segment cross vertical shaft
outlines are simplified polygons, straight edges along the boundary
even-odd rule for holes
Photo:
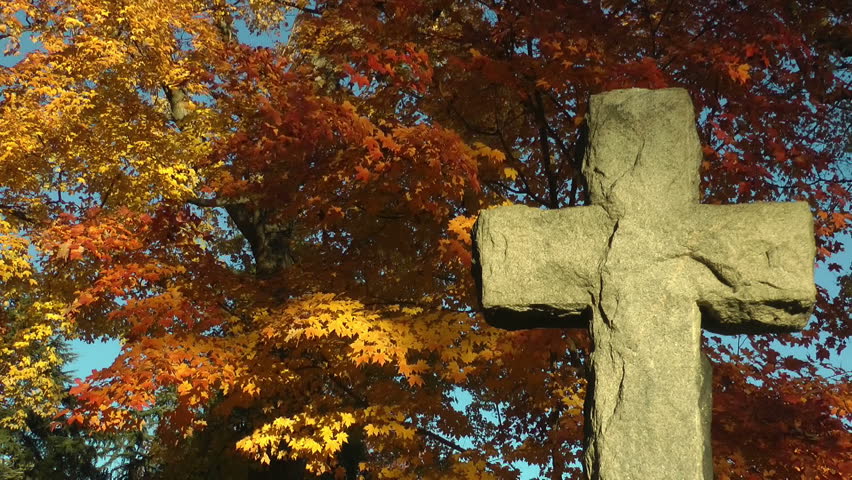
[[[628,218],[622,218],[602,267],[602,289],[591,319],[593,346],[590,364],[594,390],[587,413],[586,465],[591,478],[611,479],[656,478],[713,479],[712,460],[710,454],[710,384],[712,375],[709,364],[701,351],[700,311],[691,292],[683,292],[687,258],[661,260],[650,268],[638,268],[634,247],[637,232]]]

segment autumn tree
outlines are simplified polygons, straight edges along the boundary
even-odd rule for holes
[[[590,94],[624,87],[686,87],[696,105],[704,158],[701,169],[704,203],[803,199],[813,207],[820,266],[846,276],[850,266],[834,263],[850,225],[850,155],[844,148],[850,116],[850,8],[843,1],[741,1],[352,0],[9,0],[0,5],[0,33],[9,54],[24,53],[18,64],[0,71],[0,276],[2,301],[13,304],[24,295],[34,300],[15,319],[3,318],[2,400],[12,406],[1,425],[25,430],[20,413],[25,409],[94,431],[156,431],[155,451],[171,478],[254,478],[261,475],[296,478],[518,478],[517,461],[535,465],[547,478],[579,478],[587,335],[583,330],[504,332],[486,326],[479,315],[472,275],[470,230],[479,210],[510,202],[554,209],[586,202],[578,167],[586,148],[585,118]],[[822,284],[814,319],[803,334],[706,340],[715,365],[714,451],[718,478],[842,478],[851,474],[848,373],[834,363],[849,339],[848,300]],[[120,339],[123,351],[111,366],[82,380],[72,389],[79,407],[58,409],[61,387],[41,374],[61,359],[35,350],[53,337]],[[258,35],[272,45],[251,46]]]
[[[0,415],[5,420],[14,422],[0,427],[0,480],[42,480],[62,479],[85,480],[107,480],[107,473],[99,467],[98,452],[90,435],[80,427],[52,423],[50,417],[37,408],[28,408],[26,401],[4,397],[0,409]],[[71,381],[60,365],[72,359],[73,355],[58,337],[50,338],[24,345],[21,341],[9,342],[15,335],[6,330],[3,346],[12,343],[13,347],[26,351],[25,358],[36,364],[45,363],[53,366],[39,372],[43,384],[66,384]],[[3,392],[7,394],[15,390],[9,388],[9,380],[16,377],[19,382],[26,384],[26,362],[17,369],[8,369]],[[20,323],[14,308],[6,307],[1,310],[5,324],[13,328]],[[59,400],[63,406],[71,406],[75,400],[66,394]],[[41,397],[30,406],[49,405],[48,398]],[[62,361],[54,364],[43,357],[57,355]],[[37,390],[29,393],[39,395]]]

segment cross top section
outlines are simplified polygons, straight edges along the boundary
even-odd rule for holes
[[[689,94],[684,89],[653,90],[625,89],[592,96],[590,109],[595,119],[590,124],[590,137],[595,139],[585,157],[583,169],[592,203],[603,206],[617,216],[633,209],[650,210],[680,208],[699,203],[699,180],[698,171],[701,160],[700,145],[694,124],[694,115]],[[647,96],[653,96],[657,101],[649,102]],[[616,123],[620,128],[609,128]]]

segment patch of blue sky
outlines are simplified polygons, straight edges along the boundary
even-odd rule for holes
[[[472,396],[465,390],[457,387],[450,393],[451,405],[454,409],[460,412],[464,412],[472,403]],[[540,478],[541,470],[538,466],[522,461],[516,461],[509,464],[513,467],[517,469],[520,475],[518,480],[532,480]],[[494,409],[480,409],[476,411],[484,420],[496,426],[500,425],[499,412]],[[467,437],[454,438],[453,441],[460,447],[466,449],[473,449],[478,447],[474,437],[466,436]],[[497,464],[505,465],[501,458],[494,457],[489,459],[490,462]],[[518,443],[515,448],[520,447],[520,443]],[[499,404],[496,408],[503,408]],[[574,466],[580,468],[579,464]]]

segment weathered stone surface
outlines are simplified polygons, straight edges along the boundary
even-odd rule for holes
[[[697,206],[692,220],[683,224],[684,232],[679,235],[690,256],[707,272],[697,272],[692,279],[698,289],[698,303],[701,309],[704,328],[719,333],[752,333],[793,331],[803,328],[809,319],[816,293],[813,281],[815,251],[812,216],[808,205],[803,202],[790,203],[760,203],[728,206],[708,205]],[[709,272],[714,278],[706,278]]]
[[[604,254],[614,223],[601,207],[590,207],[556,210],[542,210],[521,206],[512,206],[482,212],[478,221],[476,233],[476,243],[479,253],[481,273],[481,300],[489,309],[489,322],[503,328],[570,327],[587,326],[591,310],[592,298],[600,283],[598,268]],[[584,245],[578,249],[578,241]]]
[[[756,333],[793,330],[805,326],[817,295],[813,282],[814,241],[810,211],[806,204],[699,205],[698,168],[701,156],[692,107],[687,91],[630,89],[592,96],[590,115],[590,146],[583,169],[593,206],[546,212],[521,206],[483,211],[476,229],[477,261],[481,270],[481,298],[488,322],[506,328],[589,326],[594,343],[591,364],[593,394],[587,414],[586,474],[593,479],[713,479],[709,436],[711,369],[700,349],[701,327],[724,333]]]

